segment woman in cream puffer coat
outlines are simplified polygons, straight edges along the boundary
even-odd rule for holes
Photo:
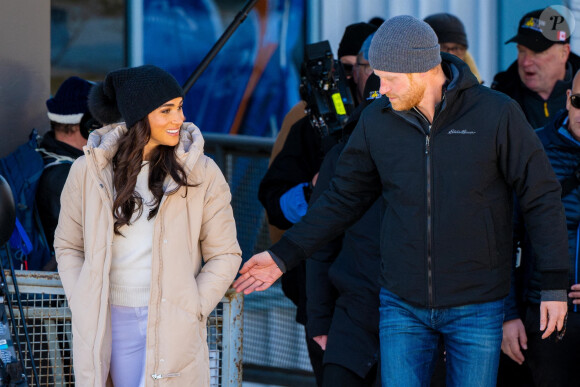
[[[120,162],[119,148],[124,138],[133,136],[139,125],[136,121],[149,120],[150,130],[147,144],[141,149],[135,139],[125,139],[125,147],[140,149],[145,158],[138,165],[151,164],[147,181],[150,187],[164,161],[155,160],[157,147],[174,145],[174,157],[182,169],[183,175],[168,173],[161,180],[162,195],[157,205],[141,200],[140,217],[147,218],[151,230],[148,254],[145,259],[146,279],[150,288],[144,307],[147,313],[142,352],[141,380],[134,385],[153,386],[209,386],[209,358],[206,340],[206,319],[230,286],[241,261],[241,251],[237,242],[229,188],[217,165],[203,153],[204,140],[198,128],[190,123],[183,123],[181,87],[167,78],[167,73],[153,66],[143,66],[139,68],[119,70],[108,75],[100,91],[116,102],[119,111],[130,127],[122,123],[106,126],[91,133],[83,156],[73,164],[61,198],[62,207],[55,237],[55,246],[58,269],[72,314],[74,372],[77,386],[115,385],[115,376],[111,367],[118,342],[113,340],[115,327],[112,282],[120,254],[118,245],[126,240],[138,240],[144,236],[131,231],[138,223],[138,211],[123,219],[122,207],[115,201],[128,186],[135,185],[135,177],[121,168],[129,168]],[[141,110],[123,103],[123,88],[135,87],[139,92],[127,102],[144,106]],[[181,129],[176,137],[175,130],[159,127],[159,120]],[[126,182],[115,180],[115,173],[126,174]],[[145,106],[150,99],[159,104]],[[98,108],[92,109],[94,116],[99,117]],[[181,185],[173,176],[181,176]]]

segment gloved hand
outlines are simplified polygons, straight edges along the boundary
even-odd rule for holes
[[[294,224],[298,222],[306,213],[308,206],[304,193],[304,188],[308,187],[308,183],[300,183],[283,194],[280,198],[280,206],[283,213],[287,220]]]

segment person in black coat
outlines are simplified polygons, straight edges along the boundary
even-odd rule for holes
[[[45,166],[39,182],[36,194],[36,201],[39,215],[49,247],[53,250],[54,234],[58,221],[60,210],[60,196],[73,161],[83,155],[82,147],[87,143],[88,133],[83,125],[81,127],[81,121],[88,112],[87,100],[89,91],[93,84],[86,80],[74,76],[65,80],[61,85],[54,96],[46,101],[47,113],[50,120],[51,130],[44,134],[40,146]],[[56,262],[54,258],[41,269],[52,271],[56,270]]]
[[[307,332],[324,349],[322,386],[380,386],[379,368],[378,297],[380,287],[378,283],[378,274],[380,263],[380,220],[382,216],[382,204],[378,200],[365,214],[362,218],[344,233],[313,254],[307,262],[306,275],[307,313],[308,317]],[[344,137],[325,155],[309,204],[312,205],[328,187],[335,170],[338,158],[363,108],[375,99],[370,97],[357,107],[344,131]],[[364,95],[378,97],[379,77],[371,75],[366,83]]]
[[[388,19],[376,32],[369,50],[370,63],[381,80],[380,92],[388,97],[379,99],[366,108],[339,159],[337,169],[329,188],[301,220],[285,233],[281,240],[267,251],[254,255],[242,268],[233,286],[246,294],[267,289],[279,277],[357,221],[379,197],[386,206],[381,223],[380,318],[381,376],[383,385],[421,385],[429,381],[436,358],[439,334],[444,336],[447,359],[447,381],[454,385],[495,386],[502,334],[503,300],[508,293],[512,254],[512,193],[516,192],[530,229],[542,273],[542,308],[544,337],[563,326],[566,313],[566,287],[568,275],[566,228],[560,197],[560,187],[539,141],[527,123],[517,103],[505,95],[481,86],[465,64],[455,56],[440,52],[436,35],[427,24],[405,14]]]
[[[538,329],[539,311],[542,275],[537,268],[536,256],[532,247],[520,214],[516,217],[517,221],[514,234],[516,245],[521,247],[521,261],[522,277],[512,283],[512,290],[506,302],[506,312],[502,350],[518,364],[525,363],[530,369],[535,386],[580,386],[580,378],[577,371],[577,366],[580,362],[580,307],[580,267],[579,263],[580,233],[580,76],[577,72],[572,89],[567,91],[566,110],[562,110],[544,127],[536,131],[545,149],[551,164],[562,186],[562,202],[565,208],[568,237],[570,273],[569,277],[568,318],[565,334],[561,339],[556,335],[550,340],[541,340],[541,333]]]

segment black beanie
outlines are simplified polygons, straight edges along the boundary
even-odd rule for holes
[[[439,43],[456,43],[468,47],[467,37],[464,26],[460,19],[455,16],[448,13],[439,13],[428,16],[423,20],[430,25],[437,35]]]
[[[358,55],[364,41],[370,34],[377,30],[377,26],[364,22],[348,25],[339,44],[338,53],[338,58],[348,55]]]
[[[98,84],[91,89],[88,102],[90,112],[98,121],[106,125],[124,120],[127,128],[130,128],[153,111],[165,103],[175,98],[184,96],[182,88],[171,74],[160,68],[152,65],[145,65],[139,67],[118,69],[107,74],[104,81]]]

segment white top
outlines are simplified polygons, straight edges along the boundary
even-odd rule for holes
[[[114,234],[112,250],[113,254],[110,275],[110,300],[112,305],[132,307],[139,307],[148,306],[150,291],[153,236],[155,219],[147,220],[148,215],[154,198],[148,187],[149,164],[145,162],[142,167],[137,179],[135,190],[143,200],[143,211],[140,217],[136,219],[138,213],[134,213],[130,225],[124,225],[119,230],[123,235]]]

